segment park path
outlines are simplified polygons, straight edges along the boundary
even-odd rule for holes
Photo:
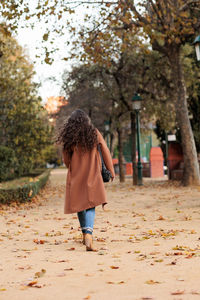
[[[100,300],[145,300],[149,299],[162,300],[186,300],[200,299],[200,190],[196,188],[188,188],[163,181],[156,181],[146,180],[143,187],[133,187],[129,178],[124,184],[120,184],[117,179],[112,183],[106,185],[109,204],[106,207],[106,211],[102,211],[101,207],[97,208],[96,219],[94,231],[94,242],[99,250],[98,252],[87,252],[81,242],[81,236],[76,215],[63,215],[63,209],[66,169],[57,169],[52,171],[50,181],[40,194],[31,203],[18,206],[14,205],[8,208],[4,206],[0,206],[0,243],[1,247],[0,266],[0,300],[79,300],[83,299]]]

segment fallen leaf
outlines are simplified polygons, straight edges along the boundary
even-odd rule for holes
[[[45,269],[41,269],[41,271],[40,272],[36,272],[35,274],[35,278],[38,278],[43,276],[46,272],[46,270]]]
[[[177,262],[175,261],[173,261],[169,264],[172,265],[176,265]]]
[[[111,269],[119,269],[119,267],[117,266],[110,266]]]
[[[182,291],[178,290],[176,291],[171,293],[171,295],[182,295],[186,292],[184,291]]]
[[[161,214],[157,220],[165,220],[165,219]]]
[[[157,260],[153,260],[156,262],[163,262],[163,259],[155,259]]]
[[[33,285],[32,287],[37,288],[42,288],[42,285],[36,284],[37,285]]]
[[[177,256],[178,255],[183,255],[183,253],[181,252],[176,252],[173,254]]]
[[[196,295],[200,295],[200,293],[196,291],[191,291],[191,294]]]
[[[193,257],[195,254],[196,253],[192,253],[188,255],[184,258],[186,258],[189,259]]]
[[[38,281],[32,281],[28,283],[27,286],[33,287],[32,286],[36,284],[37,284]]]
[[[113,240],[115,239],[111,240],[111,242],[121,242],[122,240],[117,239]]]
[[[97,238],[97,241],[100,242],[105,242],[106,239],[104,238]]]
[[[58,263],[67,262],[69,261],[67,260],[61,260],[57,261]]]
[[[160,284],[162,282],[152,280],[148,280],[144,283],[149,284]]]
[[[43,240],[34,239],[33,242],[37,244],[43,244],[47,241]]]

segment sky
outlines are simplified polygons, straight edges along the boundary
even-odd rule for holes
[[[38,53],[36,46],[41,45],[42,38],[37,28],[33,29],[26,29],[20,30],[17,38],[21,46],[23,47],[33,63],[34,63],[34,69],[36,73],[34,77],[34,81],[41,83],[41,87],[39,89],[39,93],[43,100],[46,101],[46,98],[52,96],[60,96],[61,84],[61,79],[64,69],[70,69],[70,64],[61,60],[66,51],[60,44],[60,49],[54,56],[54,61],[52,65],[48,65],[42,61],[42,58],[35,58]],[[55,77],[55,80],[50,80],[49,77]]]
[[[20,45],[23,47],[33,63],[36,74],[34,78],[35,82],[41,83],[41,87],[39,89],[39,94],[42,98],[44,103],[48,97],[53,96],[63,96],[61,91],[62,75],[64,70],[71,70],[72,62],[68,61],[64,61],[63,58],[69,56],[70,48],[66,43],[69,40],[70,36],[66,29],[65,36],[58,36],[55,41],[56,47],[60,49],[53,54],[54,61],[52,65],[48,65],[44,62],[42,58],[36,58],[36,55],[40,54],[42,47],[42,37],[46,30],[47,26],[51,27],[51,24],[46,25],[43,21],[40,22],[36,21],[33,30],[31,27],[27,28],[21,28],[18,30],[17,39]],[[70,15],[70,18],[72,18],[71,22],[74,22],[75,26],[80,25],[84,23],[84,15],[87,13],[93,13],[92,8],[87,8],[82,6],[77,8],[75,14]],[[47,42],[45,46],[50,48],[50,44]],[[34,8],[34,0],[31,0],[30,3],[33,3],[33,10]],[[53,77],[56,79],[48,79]],[[64,17],[62,22],[65,22]],[[23,22],[21,24],[23,27]]]
[[[36,73],[34,77],[34,81],[41,83],[41,87],[39,89],[39,93],[43,100],[46,101],[47,97],[54,96],[60,96],[61,84],[62,72],[66,69],[70,70],[71,64],[62,60],[63,57],[69,55],[69,48],[67,49],[65,44],[62,38],[58,37],[56,41],[56,45],[60,49],[53,55],[54,61],[51,65],[46,64],[43,60],[43,58],[38,58],[35,56],[40,55],[42,44],[42,37],[44,33],[44,30],[42,30],[42,25],[38,24],[32,29],[30,28],[23,28],[18,31],[17,39],[21,46],[25,49],[25,53],[29,56],[34,65],[34,69]],[[49,77],[55,77],[55,80],[50,80]]]

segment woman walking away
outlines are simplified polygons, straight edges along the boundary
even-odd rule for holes
[[[113,181],[115,175],[112,162],[111,156],[106,144],[101,134],[92,124],[88,116],[84,111],[77,109],[70,116],[59,133],[57,139],[57,143],[63,145],[63,159],[65,164],[68,169],[66,187],[64,210],[64,214],[77,213],[83,235],[83,242],[86,246],[86,251],[95,251],[92,241],[92,237],[95,214],[95,207],[99,205],[103,206],[107,203],[104,185],[101,173],[101,158],[98,149],[98,145],[100,145],[104,163],[111,174],[111,178]]]

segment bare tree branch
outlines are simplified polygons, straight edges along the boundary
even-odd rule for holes
[[[198,0],[190,0],[192,1],[187,1],[179,10],[180,12],[185,10],[192,4],[199,4],[200,7],[200,1]]]

